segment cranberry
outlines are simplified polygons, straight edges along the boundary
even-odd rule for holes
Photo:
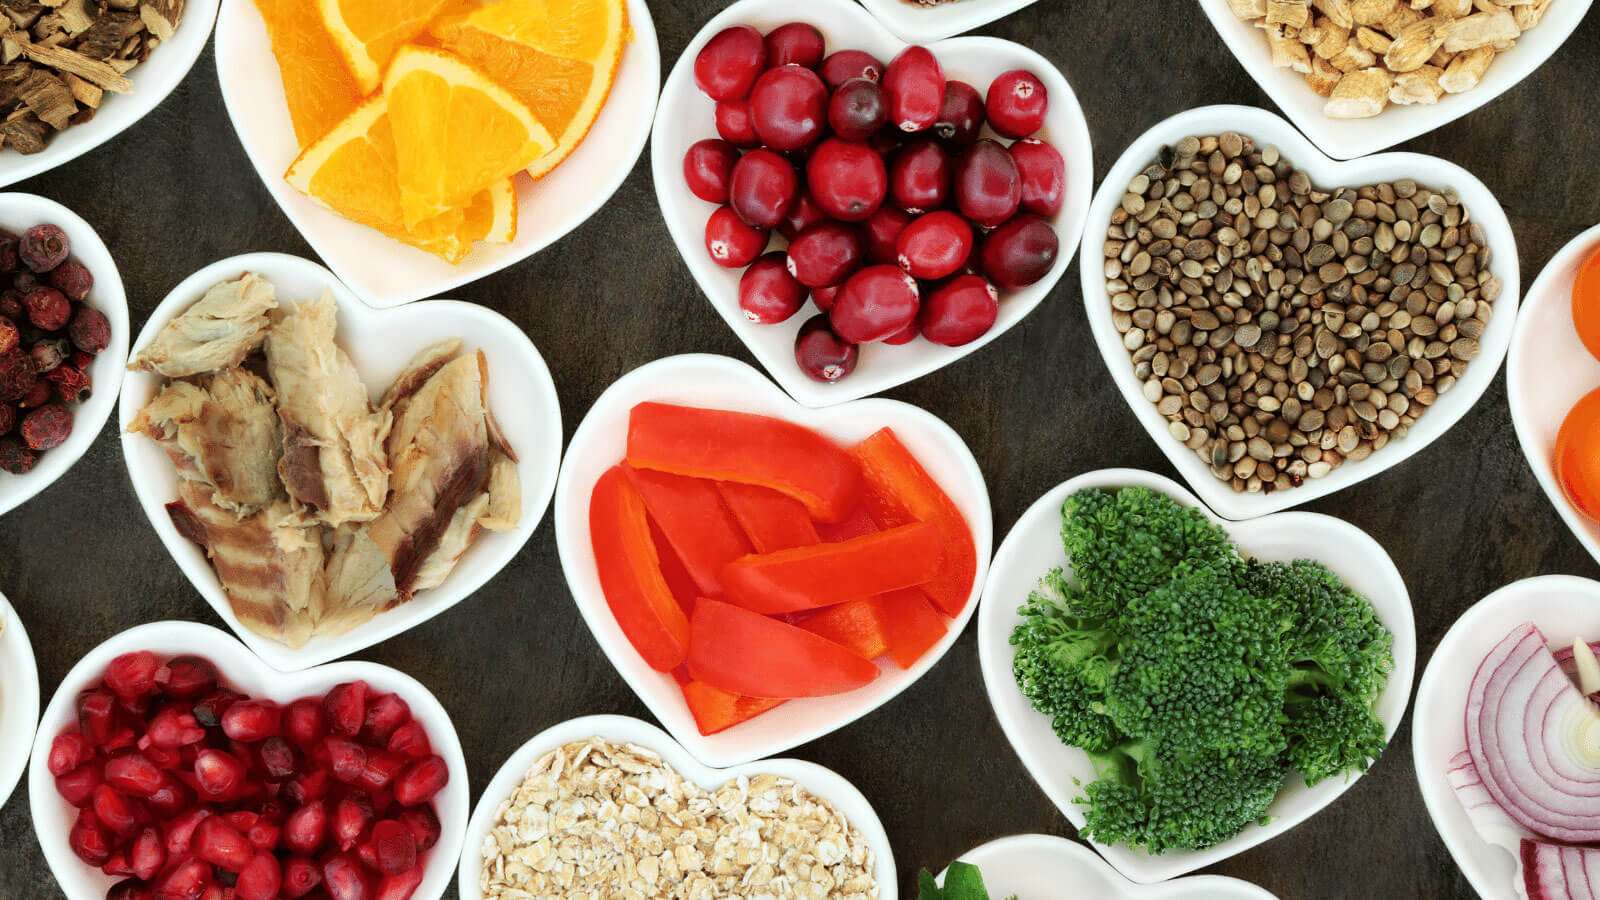
[[[94,750],[90,743],[79,734],[70,732],[58,735],[53,739],[47,759],[47,767],[51,774],[58,777],[72,771],[95,757]]]
[[[717,139],[704,139],[693,144],[685,154],[683,168],[685,181],[691,192],[701,199],[719,205],[727,202],[731,175],[734,165],[739,159],[738,149],[729,141]]]
[[[397,819],[411,831],[419,852],[428,850],[436,844],[442,832],[442,828],[436,813],[431,806],[424,805],[403,810]]]
[[[198,697],[215,689],[218,682],[218,674],[215,666],[205,659],[194,656],[179,656],[171,659],[157,672],[156,681],[167,695],[178,698],[191,698]]]
[[[53,288],[40,286],[28,291],[24,296],[24,301],[30,322],[38,328],[48,332],[58,331],[66,327],[71,317],[71,303],[63,293]]]
[[[954,188],[957,205],[961,213],[975,224],[987,228],[993,228],[1010,219],[1019,208],[1022,190],[1021,179],[1016,165],[1006,148],[996,141],[984,139],[974,144],[958,162],[955,169]]]
[[[828,96],[826,87],[814,72],[798,66],[786,66],[765,71],[757,80],[750,94],[750,106],[755,133],[762,143],[771,149],[785,151],[795,150],[811,145],[822,135],[826,122]]]
[[[986,102],[987,116],[990,124],[996,132],[1007,138],[1018,139],[1031,135],[1043,127],[1048,107],[1048,93],[1042,81],[1033,73],[1022,70],[1011,70],[998,75],[990,85]]]
[[[895,264],[897,260],[897,243],[900,234],[913,219],[912,215],[893,206],[885,204],[870,216],[863,225],[868,260],[874,263],[883,264]]]
[[[908,144],[896,154],[889,168],[890,196],[895,205],[913,214],[942,207],[948,202],[952,177],[952,166],[948,157],[940,145],[932,140],[919,140]]]
[[[808,158],[806,174],[808,186],[818,206],[831,217],[846,222],[858,222],[867,219],[882,203],[887,191],[887,171],[880,156],[864,145],[830,137],[822,142]]]
[[[374,848],[378,872],[387,875],[395,875],[408,871],[416,864],[417,850],[414,836],[404,824],[394,820],[379,821],[373,828],[371,841]]]
[[[45,273],[55,268],[67,259],[70,249],[67,237],[59,227],[49,224],[41,224],[28,229],[22,236],[19,243],[19,255],[22,262],[34,273]]]
[[[238,758],[222,750],[208,748],[199,752],[194,764],[194,773],[200,792],[212,798],[226,797],[241,786],[247,775],[246,767]]]
[[[323,872],[324,886],[333,900],[367,900],[371,894],[367,878],[357,857],[350,853],[342,853],[323,862]]]
[[[992,328],[997,318],[999,297],[997,289],[980,276],[965,274],[956,277],[934,291],[924,299],[917,321],[922,334],[932,342],[947,346],[961,346],[980,337]]]
[[[882,62],[868,53],[858,50],[842,50],[827,56],[820,65],[819,74],[830,90],[836,90],[846,82],[854,78],[864,78],[876,82],[881,80],[884,69]]]
[[[740,307],[746,319],[757,324],[774,324],[788,319],[802,306],[806,298],[806,288],[785,269],[785,255],[783,251],[772,251],[757,259],[742,275],[739,283],[738,296]]]
[[[117,836],[125,838],[132,835],[142,822],[148,819],[148,814],[141,804],[115,790],[108,784],[102,784],[94,790],[91,799],[91,807],[97,820]]]
[[[795,347],[795,358],[798,366],[812,379],[827,383],[836,382],[853,372],[859,359],[859,349],[855,344],[844,341],[832,331],[828,314],[819,314],[806,321],[797,332]]]
[[[795,238],[787,250],[787,270],[800,284],[810,288],[839,285],[863,264],[864,248],[857,228],[838,222],[826,222],[810,229]]]
[[[748,226],[729,206],[723,206],[713,212],[706,225],[705,242],[708,255],[716,264],[730,268],[741,268],[748,265],[765,250],[769,236],[766,230]]]
[[[97,867],[105,864],[110,858],[113,849],[110,834],[99,822],[94,812],[88,809],[81,809],[69,831],[68,839],[70,847],[77,856],[90,866]]]
[[[1023,213],[990,233],[984,240],[980,249],[980,261],[984,271],[1000,290],[1013,291],[1039,281],[1049,272],[1055,263],[1059,247],[1057,235],[1046,221],[1035,215]]]
[[[938,121],[945,100],[946,84],[942,68],[932,53],[926,47],[910,46],[900,52],[890,63],[883,76],[883,83],[889,102],[890,121],[903,132],[915,132],[930,128]]]
[[[818,310],[825,313],[829,311],[842,285],[812,289],[811,299]]]
[[[432,798],[448,783],[450,773],[444,760],[435,754],[411,761],[393,782],[394,800],[402,807],[416,806]]]
[[[729,204],[745,223],[755,228],[770,229],[778,225],[795,203],[799,190],[798,177],[790,160],[769,149],[755,149],[744,155],[733,167],[729,192]]]
[[[321,848],[329,833],[329,818],[326,806],[322,800],[313,800],[296,808],[284,822],[282,837],[285,845],[294,853],[305,856],[313,855]]]
[[[331,836],[341,851],[347,851],[354,847],[362,835],[375,819],[375,812],[370,798],[366,794],[352,793],[342,798],[335,807],[331,823]]]
[[[973,238],[971,227],[960,215],[945,209],[922,215],[907,226],[901,233],[897,242],[896,260],[900,267],[918,279],[940,279],[955,273],[964,264],[972,250]]]
[[[695,81],[700,90],[713,100],[722,101],[743,99],[749,94],[754,83],[767,66],[767,53],[765,41],[760,32],[747,24],[727,28],[713,36],[696,56],[694,66]]]
[[[1048,217],[1054,217],[1063,207],[1065,186],[1065,163],[1059,152],[1049,144],[1033,138],[1027,138],[1013,143],[1008,149],[1017,167],[1022,187],[1020,208],[1024,211]]]
[[[946,85],[945,100],[938,119],[934,126],[934,131],[941,139],[960,147],[969,146],[978,139],[985,120],[986,114],[983,98],[972,85],[959,81],[949,81]]]
[[[800,233],[827,220],[827,215],[816,204],[807,190],[801,188],[798,193],[795,202],[777,228],[780,234],[791,241]]]
[[[773,67],[788,65],[797,65],[809,69],[814,69],[823,62],[825,51],[825,39],[819,30],[810,24],[801,22],[792,22],[780,26],[768,33],[765,39],[768,64]]]
[[[860,270],[848,280],[836,299],[829,316],[833,330],[843,339],[857,344],[878,341],[895,334],[913,321],[917,313],[919,290],[914,278],[896,266],[874,265]]]
[[[154,900],[201,900],[207,889],[213,885],[211,869],[203,860],[191,858],[172,868],[154,884]]]
[[[272,854],[263,852],[255,855],[239,875],[234,887],[235,900],[275,900],[279,893],[282,885],[282,870],[278,861]]]
[[[163,772],[139,751],[124,751],[113,756],[106,761],[103,778],[108,785],[129,796],[147,797],[159,790],[164,781]]]
[[[49,272],[48,279],[49,284],[67,296],[70,300],[81,302],[85,300],[93,285],[93,277],[85,265],[75,260],[68,259]]]
[[[887,98],[881,86],[874,80],[862,77],[847,80],[832,92],[828,108],[828,122],[834,133],[845,140],[864,141],[883,128],[888,120]]]
[[[909,324],[904,328],[890,336],[883,339],[882,343],[897,346],[909,343],[918,336],[918,331],[915,319]]]
[[[283,896],[292,900],[305,896],[320,885],[322,881],[321,867],[315,861],[299,856],[294,856],[286,860],[283,865],[281,892]]]
[[[715,107],[714,116],[717,131],[721,138],[739,148],[747,149],[759,146],[760,142],[755,132],[749,103],[743,99],[718,102]]]
[[[431,745],[422,724],[414,720],[398,728],[388,741],[386,749],[411,758],[417,758],[431,754]]]

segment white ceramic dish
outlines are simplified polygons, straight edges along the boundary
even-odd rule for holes
[[[1422,450],[1462,418],[1492,382],[1509,345],[1520,292],[1520,278],[1514,233],[1499,203],[1485,185],[1466,170],[1443,160],[1418,154],[1394,153],[1341,162],[1324,156],[1284,119],[1256,107],[1214,106],[1185,111],[1157,125],[1134,142],[1108,174],[1090,208],[1088,229],[1080,253],[1080,271],[1084,298],[1093,335],[1117,385],[1140,422],[1190,486],[1211,509],[1228,519],[1248,519],[1272,513],[1334,493],[1383,471]],[[1189,135],[1212,135],[1233,130],[1261,144],[1277,145],[1285,159],[1307,173],[1318,188],[1359,186],[1411,176],[1424,186],[1456,188],[1469,212],[1485,228],[1493,255],[1491,270],[1504,284],[1492,318],[1481,339],[1481,353],[1454,387],[1439,398],[1401,440],[1393,442],[1361,462],[1345,462],[1326,476],[1285,492],[1238,494],[1211,474],[1209,467],[1169,434],[1167,421],[1143,395],[1129,355],[1112,322],[1110,300],[1105,285],[1103,247],[1112,210],[1118,207],[1131,179],[1156,160],[1161,149]]]
[[[929,7],[919,5],[911,0],[861,0],[861,4],[890,31],[903,41],[914,44],[929,43],[973,30],[1033,4],[1037,0],[956,0]]]
[[[1531,287],[1515,327],[1507,362],[1507,394],[1512,420],[1526,459],[1552,504],[1582,545],[1600,561],[1600,525],[1580,514],[1564,495],[1551,466],[1559,428],[1576,402],[1600,385],[1600,362],[1587,352],[1572,322],[1571,292],[1579,268],[1589,254],[1600,248],[1600,225],[1580,234],[1553,257]]]
[[[750,366],[715,355],[682,355],[652,362],[623,376],[601,395],[574,433],[557,487],[554,516],[560,561],[577,605],[606,656],[670,734],[703,764],[720,767],[736,765],[776,754],[836,730],[888,702],[939,661],[959,637],[977,605],[992,548],[992,516],[982,473],[960,436],[932,414],[903,402],[875,399],[812,411],[796,404]],[[881,662],[882,675],[866,687],[838,696],[791,701],[754,719],[712,736],[701,736],[672,675],[651,669],[633,648],[614,619],[601,589],[589,535],[588,513],[593,486],[602,474],[624,458],[629,411],[635,404],[648,400],[738,410],[780,417],[815,429],[842,443],[853,443],[888,425],[963,513],[972,530],[979,564],[971,598],[942,640],[907,671]]]
[[[960,861],[979,867],[991,900],[1014,897],[1018,900],[1050,900],[1069,890],[1069,895],[1107,900],[1275,900],[1274,895],[1248,882],[1221,876],[1193,876],[1153,885],[1138,885],[1120,876],[1086,846],[1061,837],[1041,834],[1026,834],[998,839],[977,847],[960,857]],[[941,888],[948,870],[939,877]]]
[[[162,103],[188,74],[209,40],[218,15],[219,0],[189,0],[172,39],[153,50],[148,59],[127,74],[134,88],[131,94],[119,95],[107,92],[100,107],[90,121],[53,134],[44,150],[38,154],[22,155],[8,148],[0,151],[0,187],[46,172],[100,146],[137,122]]]
[[[1035,711],[1014,682],[1011,633],[1023,621],[1016,611],[1048,570],[1068,565],[1060,540],[1061,508],[1067,497],[1082,489],[1142,486],[1170,495],[1184,505],[1205,509],[1198,499],[1172,480],[1140,470],[1110,469],[1080,475],[1051,490],[1025,512],[1003,542],[994,559],[979,618],[978,651],[987,691],[1004,732],[1033,778],[1075,826],[1082,829],[1086,819],[1074,800],[1096,773],[1085,751],[1064,745],[1053,733],[1049,717]],[[1415,626],[1406,585],[1386,552],[1373,538],[1342,520],[1318,514],[1290,512],[1239,523],[1211,517],[1225,527],[1246,555],[1272,561],[1310,558],[1325,564],[1351,587],[1370,600],[1384,625],[1393,633],[1395,667],[1376,705],[1391,740],[1405,712],[1415,665]],[[1148,885],[1219,862],[1287,831],[1334,801],[1358,779],[1329,778],[1309,789],[1297,775],[1291,778],[1268,811],[1273,820],[1267,826],[1250,826],[1231,839],[1204,851],[1172,851],[1155,856],[1120,845],[1090,844],[1115,869],[1135,882]]]
[[[1327,101],[1308,86],[1302,74],[1272,66],[1269,44],[1262,30],[1232,14],[1227,0],[1198,0],[1215,29],[1243,67],[1294,124],[1330,156],[1344,160],[1382,150],[1434,130],[1476,110],[1519,83],[1541,65],[1567,40],[1589,9],[1593,0],[1568,0],[1552,5],[1543,22],[1520,38],[1515,47],[1495,57],[1478,87],[1463,94],[1447,94],[1434,105],[1388,106],[1378,117],[1345,121],[1328,117],[1322,112]]]
[[[388,307],[439,294],[518,263],[566,235],[600,209],[630,174],[647,140],[660,84],[660,57],[653,23],[645,0],[628,0],[627,9],[634,38],[624,51],[612,92],[587,138],[558,168],[535,183],[518,176],[519,224],[516,240],[506,245],[479,243],[465,261],[456,266],[344,219],[292,188],[282,177],[299,153],[279,74],[262,19],[252,0],[226,0],[218,23],[217,52],[221,90],[232,123],[252,163],[280,207],[324,262],[362,298],[376,307]]]
[[[4,596],[0,594],[0,809],[5,805],[26,767],[39,717],[39,685],[37,669],[28,636],[19,618]]]
[[[400,671],[370,662],[343,661],[288,675],[270,669],[231,636],[215,628],[190,622],[164,621],[141,625],[116,635],[89,652],[67,674],[46,709],[34,745],[28,787],[35,833],[57,882],[70,900],[98,900],[116,880],[84,864],[69,848],[67,837],[76,812],[57,792],[46,762],[52,740],[76,722],[74,704],[77,694],[99,679],[109,661],[122,653],[149,650],[165,657],[186,654],[202,655],[218,666],[224,684],[251,696],[286,702],[304,696],[321,694],[339,683],[361,679],[380,692],[397,694],[409,705],[413,718],[425,727],[434,752],[447,762],[450,780],[434,800],[442,831],[438,842],[429,852],[427,873],[413,896],[419,900],[438,900],[449,884],[467,822],[469,793],[466,764],[457,734],[446,711],[424,685]]]
[[[825,34],[830,52],[841,49],[864,49],[887,64],[905,45],[851,0],[812,0],[804,5],[785,0],[740,0],[713,18],[687,46],[664,86],[651,148],[654,182],[663,216],[681,255],[707,298],[761,364],[783,388],[804,405],[817,407],[873,395],[927,374],[976,351],[1020,321],[1044,300],[1071,262],[1072,249],[1081,236],[1092,187],[1092,148],[1084,115],[1068,82],[1046,58],[1015,43],[987,37],[959,37],[932,45],[949,79],[967,81],[983,93],[1002,71],[1030,69],[1045,82],[1050,98],[1048,119],[1039,136],[1053,144],[1067,161],[1065,207],[1052,221],[1061,247],[1055,266],[1040,282],[1002,297],[997,323],[986,335],[962,347],[942,347],[920,339],[903,346],[863,347],[856,371],[836,384],[813,381],[794,362],[795,333],[817,310],[808,305],[782,325],[758,325],[747,320],[738,306],[737,289],[742,270],[722,268],[711,260],[704,249],[704,224],[716,207],[692,195],[683,179],[682,163],[685,152],[698,140],[716,137],[712,102],[695,87],[692,68],[697,53],[714,34],[735,24],[750,24],[765,31],[791,20],[809,21]]]
[[[168,322],[186,309],[213,285],[252,270],[274,283],[280,304],[316,298],[325,288],[332,291],[339,306],[339,341],[376,398],[419,350],[448,337],[461,337],[464,351],[483,349],[489,365],[490,405],[519,460],[523,520],[514,531],[482,533],[442,585],[337,637],[315,637],[299,649],[291,649],[243,627],[233,613],[217,577],[201,548],[179,535],[164,507],[176,498],[177,474],[165,452],[147,436],[125,433],[136,413],[157,394],[163,379],[148,373],[129,372],[119,412],[123,449],[135,491],[154,528],[191,582],[236,634],[269,665],[285,671],[301,669],[354,653],[406,630],[454,606],[489,580],[519,552],[536,528],[549,503],[558,467],[562,429],[555,387],[541,356],[520,328],[497,313],[474,304],[444,299],[396,309],[374,310],[364,305],[327,270],[307,260],[281,254],[259,253],[230,258],[205,267],[174,288],[152,314],[135,345],[135,355]]]
[[[704,766],[660,728],[630,717],[599,715],[568,720],[536,735],[508,758],[482,793],[469,822],[459,867],[458,890],[461,900],[480,900],[481,848],[483,840],[495,823],[498,807],[522,781],[537,760],[545,754],[568,743],[587,740],[597,736],[615,743],[632,743],[653,750],[686,779],[710,789],[737,777],[767,773],[786,777],[832,805],[858,829],[872,847],[880,897],[890,900],[896,893],[896,872],[892,849],[883,826],[868,800],[842,776],[814,763],[789,759],[766,759],[734,767],[718,768]]]
[[[1572,576],[1552,575],[1519,580],[1490,594],[1465,612],[1439,642],[1419,683],[1412,733],[1414,763],[1423,798],[1435,826],[1467,880],[1485,900],[1509,900],[1520,895],[1513,886],[1518,866],[1509,853],[1484,841],[1473,828],[1445,775],[1450,758],[1465,749],[1464,722],[1467,692],[1484,657],[1516,627],[1528,621],[1537,625],[1548,639],[1560,646],[1580,636],[1592,641],[1600,638],[1600,583]]]
[[[79,216],[56,202],[30,194],[0,192],[0,227],[19,234],[35,224],[58,224],[69,240],[71,255],[89,269],[95,281],[87,302],[106,316],[111,330],[111,344],[96,357],[90,369],[92,390],[88,399],[72,408],[74,419],[72,433],[61,446],[41,454],[35,467],[24,476],[0,472],[0,516],[28,500],[65,474],[92,445],[113,410],[127,358],[130,326],[124,287],[113,257],[93,228]]]

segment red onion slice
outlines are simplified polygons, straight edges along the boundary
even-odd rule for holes
[[[1503,848],[1514,858],[1519,857],[1521,841],[1531,836],[1530,832],[1518,824],[1505,813],[1484,786],[1469,753],[1463,750],[1450,759],[1446,769],[1445,776],[1478,836],[1488,844]]]
[[[1524,839],[1520,847],[1521,880],[1529,900],[1600,900],[1600,849],[1568,846]]]

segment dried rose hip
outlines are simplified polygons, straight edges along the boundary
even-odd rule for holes
[[[0,435],[5,435],[10,433],[16,426],[18,413],[16,408],[8,404],[0,404]]]
[[[76,260],[68,259],[49,272],[48,283],[72,300],[81,302],[87,297],[93,285],[94,279],[88,268]]]
[[[71,303],[63,293],[53,288],[45,287],[36,287],[25,295],[24,300],[28,313],[29,320],[37,327],[45,331],[59,331],[67,325],[71,317]]]
[[[72,365],[61,365],[46,375],[46,380],[51,384],[62,401],[68,403],[77,403],[89,397],[92,385],[89,372]]]
[[[85,307],[78,310],[72,318],[69,329],[69,337],[76,348],[86,353],[97,354],[101,352],[110,344],[110,325],[105,315],[96,309]]]
[[[36,409],[25,417],[21,426],[22,437],[30,448],[37,451],[53,449],[65,441],[72,432],[72,413],[64,406],[57,404],[47,404]]]
[[[18,350],[0,353],[0,403],[14,403],[24,398],[33,388],[37,381],[37,375],[33,368],[32,362],[28,355]]]
[[[0,315],[0,354],[8,353],[18,348],[21,340],[20,332],[16,325],[10,318]]]
[[[64,363],[70,351],[70,344],[63,339],[41,341],[33,345],[29,352],[30,358],[34,366],[36,373],[43,375],[51,372]]]
[[[11,272],[16,270],[20,264],[19,250],[20,239],[16,234],[7,230],[0,229],[0,272]]]
[[[23,294],[20,290],[11,289],[0,292],[0,315],[10,319],[14,322],[26,320],[26,308],[23,302]]]
[[[51,388],[48,382],[36,379],[32,386],[19,402],[19,406],[26,409],[35,409],[46,404],[49,400],[52,394]]]
[[[59,227],[49,224],[41,224],[28,229],[21,238],[19,245],[20,259],[29,269],[36,273],[48,272],[61,264],[68,257],[70,249],[67,237]]]

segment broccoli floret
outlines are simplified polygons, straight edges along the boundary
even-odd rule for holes
[[[1113,491],[1093,489],[1074,493],[1063,506],[1062,542],[1075,576],[1086,596],[1084,615],[1113,616],[1127,601],[1168,581],[1173,567],[1183,562],[1229,567],[1241,564],[1229,536],[1200,510],[1183,506],[1168,496],[1143,488],[1132,487]]]
[[[1099,778],[1087,786],[1084,835],[1105,843],[1119,842],[1142,847],[1153,855],[1177,849],[1202,850],[1232,837],[1249,824],[1266,824],[1268,807],[1284,785],[1286,770],[1279,756],[1231,755],[1213,751],[1185,753],[1166,745],[1135,744],[1095,758]]]
[[[1252,562],[1247,571],[1247,580],[1254,590],[1294,611],[1295,625],[1288,638],[1290,660],[1296,671],[1290,687],[1310,693],[1331,692],[1346,693],[1369,702],[1377,697],[1393,667],[1393,636],[1380,622],[1370,602],[1344,585],[1338,576],[1320,564],[1306,559],[1289,562]]]
[[[1020,688],[1037,710],[1051,717],[1053,730],[1064,743],[1092,750],[1107,749],[1123,739],[1103,710],[1104,693],[1118,664],[1116,655],[1117,637],[1100,621],[1073,616],[1072,609],[1081,591],[1066,584],[1063,573],[1057,569],[1044,578],[1021,611],[1026,621],[1014,631],[1010,641],[1016,648],[1013,673]]]
[[[1373,711],[1370,704],[1332,695],[1307,696],[1291,693],[1286,702],[1288,744],[1286,754],[1290,765],[1301,773],[1309,786],[1326,778],[1354,771],[1364,772],[1381,755],[1386,745],[1385,726]]]

